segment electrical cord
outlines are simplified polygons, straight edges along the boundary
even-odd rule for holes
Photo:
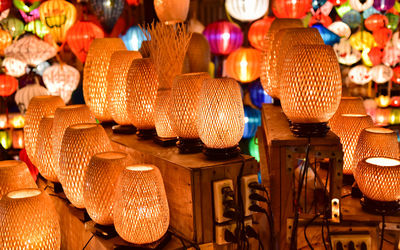
[[[169,228],[168,231],[169,232],[174,236],[180,240],[184,248],[185,249],[189,248],[183,243],[186,242],[189,244],[189,247],[192,247],[196,249],[196,250],[200,250],[200,247],[195,243],[183,237],[182,237],[176,233],[173,229]]]
[[[86,249],[86,248],[95,235],[93,233],[92,235],[89,239],[85,245],[82,250]]]
[[[307,229],[310,224],[311,226],[311,224],[314,220],[320,216],[320,214],[316,214],[312,219],[308,221],[304,228],[304,236],[306,241],[308,245],[311,250],[315,250],[314,249],[308,239],[307,234]]]
[[[380,250],[382,250],[383,249],[384,239],[385,223],[385,216],[386,215],[382,214],[382,226],[381,237],[380,246]]]

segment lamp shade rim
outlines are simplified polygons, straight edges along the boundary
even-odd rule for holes
[[[70,105],[59,107],[58,109],[66,110],[78,108],[85,107],[87,106],[84,104],[73,104],[75,105]]]
[[[94,157],[99,158],[105,160],[114,160],[123,159],[127,157],[127,154],[122,152],[114,151],[107,151],[105,152],[101,152],[94,155]]]
[[[129,165],[131,166],[127,166],[126,169],[130,171],[144,172],[144,171],[148,172],[146,171],[151,171],[155,169],[152,165]]]
[[[386,128],[378,127],[371,127],[369,128],[365,128],[366,132],[378,134],[393,134],[396,133],[392,130]]]
[[[9,199],[15,199],[13,200],[19,199],[23,199],[32,198],[38,196],[42,194],[42,192],[40,189],[34,188],[25,188],[23,189],[15,190],[8,193],[7,193],[5,197]]]
[[[362,161],[375,167],[390,168],[396,168],[400,167],[400,160],[394,158],[377,156],[371,156],[373,157],[368,157],[362,160]]]
[[[359,118],[363,118],[369,116],[366,114],[341,114],[342,117],[346,117]]]
[[[81,123],[79,124],[75,124],[68,127],[70,129],[82,130],[83,129],[92,129],[99,126],[102,126],[96,123]]]

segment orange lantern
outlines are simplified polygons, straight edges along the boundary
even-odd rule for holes
[[[324,27],[328,28],[332,23],[332,19],[330,17],[325,15],[321,13],[320,13],[311,17],[311,18],[309,22],[309,27],[312,27],[314,24],[321,23]]]
[[[395,83],[400,84],[400,66],[395,66],[397,67],[393,68],[393,74],[392,81]]]
[[[377,14],[373,14],[367,18],[364,22],[365,26],[368,30],[373,31],[377,30],[381,28],[387,27],[387,25],[389,22],[386,16],[381,14],[375,13]]]
[[[392,35],[392,30],[388,28],[384,27],[373,31],[373,35],[376,42],[380,47],[385,47],[385,46],[390,39],[391,39]]]
[[[14,77],[2,74],[1,76],[0,74],[0,96],[6,97],[11,95],[12,94],[17,90],[18,86],[18,81]]]
[[[4,51],[7,46],[11,45],[12,41],[12,37],[11,36],[7,31],[0,29],[0,55],[4,55]]]
[[[330,2],[335,6],[339,6],[347,2],[347,0],[329,0],[329,2]]]
[[[308,11],[312,8],[311,0],[272,0],[272,10],[276,17],[281,18],[301,18],[305,16]]]
[[[262,43],[264,39],[264,37],[267,33],[275,17],[266,17],[253,23],[250,27],[248,34],[248,39],[251,45],[255,48],[260,50],[264,49]]]
[[[24,148],[24,144],[23,129],[14,129],[12,132],[12,144],[14,149],[22,149]]]
[[[382,48],[377,47],[373,47],[368,53],[368,56],[373,65],[378,65],[382,63],[383,53],[383,52]]]
[[[226,64],[226,72],[228,76],[233,78],[243,83],[248,83],[253,81],[260,77],[261,52],[255,49],[249,48],[239,48],[239,49],[230,54],[227,59]]]

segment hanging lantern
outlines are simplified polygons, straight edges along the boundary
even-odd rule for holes
[[[140,0],[127,0],[125,1],[129,4],[127,5],[134,6],[138,6],[140,4]]]
[[[395,0],[374,0],[373,7],[377,10],[381,12],[384,12],[390,9],[394,6],[395,2]]]
[[[342,21],[347,24],[353,29],[359,26],[361,22],[361,17],[360,13],[354,10],[351,10],[345,14],[342,18]]]
[[[318,23],[318,24],[313,25],[312,28],[316,28],[319,32],[325,44],[333,46],[331,45],[333,45],[340,42],[340,37],[328,29],[323,26],[323,25]]]
[[[20,20],[16,18],[12,17],[8,17],[8,18],[2,20],[1,23],[2,27],[9,32],[10,35],[14,38],[15,38],[23,34],[24,32],[24,23]]]
[[[370,73],[372,77],[372,80],[377,83],[380,84],[387,82],[392,78],[393,74],[393,70],[389,67],[385,65],[379,65],[375,66],[370,69]]]
[[[353,9],[359,12],[362,12],[366,10],[372,6],[374,2],[374,0],[350,0],[349,3],[352,8]]]
[[[188,48],[186,54],[187,60],[188,58],[189,70],[191,72],[208,72],[210,61],[210,56],[211,56],[209,43],[208,42],[204,35],[203,35],[199,33],[192,33],[192,34]]]
[[[385,16],[387,17],[388,21],[387,28],[391,29],[393,32],[397,29],[400,18],[398,15],[391,13],[386,13]]]
[[[338,14],[340,18],[344,18],[342,17],[347,13],[352,10],[352,9],[348,1],[343,4],[339,6],[335,6],[335,9]]]
[[[243,22],[248,22],[256,20],[264,16],[268,9],[269,4],[269,0],[233,0],[226,0],[225,3],[225,7],[228,13],[234,18]]]
[[[43,81],[50,94],[53,95],[59,96],[63,99],[65,103],[68,103],[71,97],[73,91],[77,88],[79,83],[80,77],[79,71],[73,67],[66,64],[54,64],[45,70],[43,74]]]
[[[379,97],[375,98],[375,101],[379,107],[384,108],[388,107],[390,104],[390,98],[389,96],[381,95]]]
[[[363,50],[361,54],[362,61],[363,65],[370,67],[374,66],[373,65],[369,57],[369,54],[370,50],[371,49],[367,48]]]
[[[6,115],[5,114],[1,114],[3,115],[0,115],[0,129],[3,129],[8,128],[9,124],[8,123],[8,119]]]
[[[11,148],[12,144],[11,130],[0,130],[0,143],[3,148],[7,150],[7,149]]]
[[[400,96],[395,96],[391,98],[390,101],[390,106],[395,107],[400,107]]]
[[[49,94],[48,90],[37,83],[33,84],[30,84],[24,87],[19,89],[16,93],[15,97],[15,101],[18,106],[19,110],[24,114],[25,113],[30,102],[33,97],[38,96],[42,96],[49,95]]]
[[[220,55],[227,55],[237,49],[242,45],[243,41],[243,34],[239,26],[230,22],[226,21],[218,21],[207,25],[203,33],[207,39],[210,45],[210,49],[213,54]]]
[[[7,31],[0,29],[0,55],[4,56],[4,51],[8,46],[12,44],[12,38],[10,34]]]
[[[98,18],[99,19],[101,24],[107,33],[110,33],[114,27],[119,17],[120,17],[124,7],[125,0],[90,0],[89,3],[94,13]]]
[[[262,87],[261,82],[259,81],[255,81],[249,86],[250,97],[252,104],[259,108],[263,107],[262,106],[262,104],[266,103],[270,104],[274,102],[273,101],[272,97],[270,97]]]
[[[400,62],[400,49],[394,46],[386,46],[383,52],[382,62],[387,66],[393,67],[398,63]]]
[[[368,52],[368,56],[371,62],[374,66],[382,63],[383,53],[384,55],[382,48],[376,47],[374,47]]]
[[[367,114],[363,104],[363,101],[361,97],[342,97],[339,106],[337,110],[330,120],[329,121],[329,125],[334,133],[337,133],[337,129],[338,129],[342,113],[343,114]]]
[[[358,31],[358,32],[350,36],[349,40],[352,47],[356,49],[361,51],[365,49],[369,49],[377,45],[372,34],[366,31]]]
[[[25,118],[21,115],[15,115],[11,118],[10,119],[10,123],[12,128],[19,129],[24,127],[25,123]]]
[[[312,0],[312,6],[314,11],[316,11],[324,5],[327,1],[328,0]]]
[[[388,20],[386,16],[376,13],[378,14],[373,14],[367,18],[364,22],[365,27],[369,30],[372,31],[378,30],[378,29],[386,27],[388,24]]]
[[[248,35],[248,39],[251,45],[255,48],[259,50],[263,49],[262,41],[263,42],[265,36],[269,30],[270,27],[275,17],[266,17],[264,18],[259,20],[252,23],[249,30]]]
[[[312,16],[309,22],[308,26],[312,26],[319,23],[320,24],[327,28],[332,24],[332,19],[328,16],[325,15],[321,13],[320,13]]]
[[[276,0],[272,0],[271,7],[273,12],[276,17],[281,18],[303,18],[310,9],[312,7],[311,2],[311,0],[298,0],[288,1]]]
[[[4,160],[0,162],[0,199],[5,195],[11,191],[17,190],[25,188],[38,188],[34,180],[31,175],[27,166],[23,161],[11,160]],[[1,139],[1,131],[0,132],[0,141]]]
[[[1,0],[0,3],[0,13],[10,8],[11,8],[12,4],[12,1],[10,0]]]
[[[190,1],[188,0],[154,0],[154,6],[157,16],[161,22],[175,23],[176,22],[184,22],[186,19],[188,14]]]
[[[341,21],[336,21],[334,22],[328,26],[328,29],[337,35],[341,37],[343,37],[347,39],[349,38],[351,34],[351,30],[349,26],[345,23]]]
[[[11,76],[5,75],[6,74],[1,74],[0,77],[0,96],[5,97],[9,96],[15,92],[17,90],[18,86],[18,80]]]
[[[373,33],[374,39],[378,45],[378,46],[383,47],[387,44],[388,40],[389,42],[392,36],[392,30],[391,30],[387,28],[379,28],[381,29],[374,30]]]
[[[400,84],[400,66],[395,66],[397,67],[393,68],[393,74],[392,81],[395,83]]]
[[[376,8],[371,7],[369,8],[362,13],[364,20],[371,16],[371,15],[376,14],[380,14],[380,12],[375,9]]]
[[[366,67],[362,65],[358,65],[352,68],[351,68],[348,74],[350,80],[356,84],[360,85],[364,85],[371,81],[372,80],[372,76],[369,69]]]
[[[43,39],[49,32],[48,28],[44,25],[43,24],[38,18],[37,20],[35,20],[26,24],[25,27],[25,31],[27,31],[32,33]]]
[[[390,120],[390,124],[392,125],[396,125],[400,124],[400,109],[396,108],[392,109],[391,108]],[[400,98],[397,99],[398,103],[396,107],[400,107]]]
[[[40,8],[35,9],[27,13],[22,10],[19,10],[19,12],[23,18],[26,23],[28,23],[40,18],[40,14],[39,9]]]
[[[15,7],[19,10],[21,10],[27,13],[28,13],[39,7],[41,3],[41,1],[37,0],[27,1],[28,3],[28,5],[26,4],[24,0],[13,0],[13,3]]]
[[[249,48],[240,48],[229,55],[226,61],[225,67],[227,75],[232,78],[243,83],[248,83],[253,81],[260,77],[260,68],[261,52],[255,49]]]
[[[361,53],[357,50],[352,47],[350,43],[346,38],[342,38],[339,43],[334,44],[333,47],[336,53],[339,63],[346,65],[352,65],[358,62],[361,58]]]
[[[139,26],[133,26],[129,28],[124,35],[120,36],[128,50],[135,51],[139,51],[139,50],[141,47],[143,41],[147,41],[147,37],[146,36],[143,32]],[[148,37],[149,35],[149,34],[146,30],[147,34]]]
[[[2,63],[2,65],[5,69],[6,74],[15,77],[20,77],[25,74],[27,65],[23,62],[19,60],[9,57],[5,57]]]
[[[261,112],[248,106],[244,106],[244,115],[245,123],[243,137],[245,139],[249,139],[255,136],[256,133],[259,126],[261,126]]]
[[[337,6],[339,6],[347,2],[347,0],[327,0],[330,2],[334,5]]]
[[[385,126],[389,125],[391,117],[391,109],[389,108],[378,108],[375,113],[375,117],[374,121],[376,126]]]

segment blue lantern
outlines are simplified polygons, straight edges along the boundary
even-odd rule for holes
[[[248,106],[244,106],[245,124],[243,136],[244,139],[248,139],[255,136],[257,129],[261,124],[261,113],[259,110],[255,109],[252,108]]]
[[[363,18],[366,19],[373,14],[381,13],[379,11],[372,7],[369,8],[363,12]]]
[[[249,89],[250,97],[251,101],[256,107],[261,108],[263,103],[273,103],[273,98],[266,93],[262,86],[260,81],[258,80],[257,80],[250,85]]]
[[[147,41],[146,35],[143,32],[140,28],[139,26],[131,26],[124,35],[120,35],[120,37],[123,41],[128,50],[135,51],[139,51],[139,50],[141,47],[143,41]],[[147,35],[150,36],[150,35],[146,30]]]
[[[359,26],[361,22],[361,17],[360,13],[354,10],[352,10],[348,12],[343,16],[342,21],[349,25],[351,28],[355,28]]]
[[[331,45],[333,45],[340,42],[340,38],[339,36],[323,26],[323,25],[319,23],[312,25],[312,28],[317,28],[325,44],[333,46]]]
[[[312,6],[314,10],[315,11],[321,7],[325,4],[327,0],[312,0]]]

